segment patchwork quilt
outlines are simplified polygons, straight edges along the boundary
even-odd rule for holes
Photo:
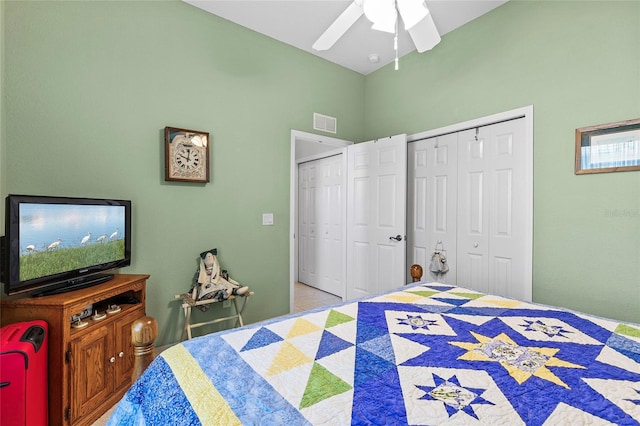
[[[108,424],[207,425],[404,425],[475,424],[498,425],[607,424],[640,425],[640,327],[557,308],[522,302],[437,283],[418,283],[381,295],[196,338],[171,347],[158,356],[118,404]]]

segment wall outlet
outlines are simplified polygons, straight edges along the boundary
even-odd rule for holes
[[[222,308],[224,309],[225,308],[230,308],[231,306],[231,301],[229,300],[224,300],[222,304]]]

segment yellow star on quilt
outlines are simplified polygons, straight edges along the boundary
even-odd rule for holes
[[[499,362],[520,385],[532,376],[538,377],[569,389],[569,386],[547,368],[549,366],[571,368],[585,368],[585,367],[565,361],[554,356],[560,350],[556,348],[534,347],[526,347],[520,346],[504,333],[492,338],[471,332],[479,343],[465,342],[450,342],[450,344],[469,351],[459,357],[459,360]]]

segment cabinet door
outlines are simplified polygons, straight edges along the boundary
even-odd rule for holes
[[[70,342],[71,356],[71,422],[94,411],[100,404],[109,397],[113,390],[113,366],[115,362],[113,347],[112,325],[107,324],[89,332]]]
[[[133,346],[132,344],[131,325],[137,319],[144,316],[144,311],[140,312],[137,311],[127,315],[114,323],[115,331],[115,342],[114,355],[116,359],[114,365],[115,369],[114,378],[114,390],[116,391],[123,387],[129,387],[131,383],[131,376],[133,371],[135,359]]]

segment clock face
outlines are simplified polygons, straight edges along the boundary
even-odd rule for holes
[[[183,144],[181,143],[171,148],[171,170],[170,177],[179,179],[192,180],[202,180],[206,179],[206,170],[204,158],[204,155],[200,148],[190,144]]]
[[[181,145],[176,147],[174,157],[174,167],[181,169],[185,172],[193,171],[199,169],[201,162],[201,158],[199,150],[193,146],[185,145]]]
[[[186,133],[180,129],[170,128],[166,136],[165,146],[166,164],[166,172],[165,179],[170,180],[190,182],[209,182],[208,148],[207,144],[208,134],[203,134],[195,137],[193,133]],[[170,134],[171,131],[182,131],[175,134]]]

